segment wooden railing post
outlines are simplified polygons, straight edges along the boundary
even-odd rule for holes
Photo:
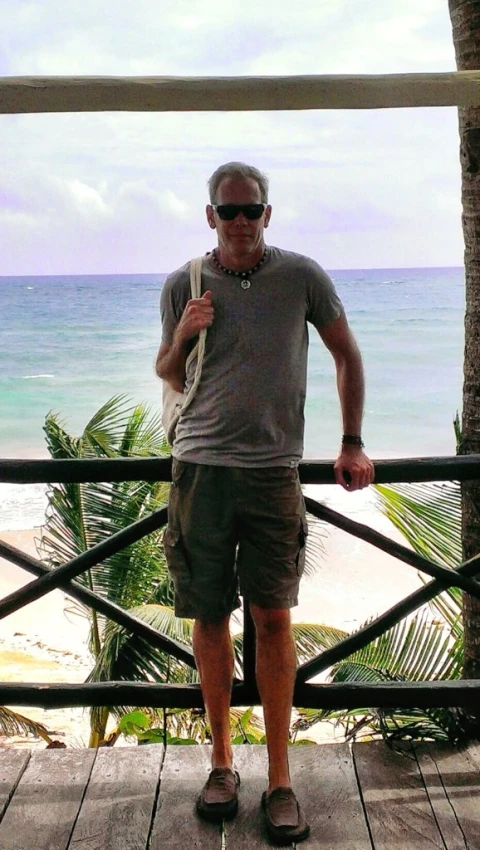
[[[255,668],[256,646],[256,634],[253,620],[248,603],[244,602],[244,607],[243,611],[244,617],[243,640],[243,656],[244,684],[247,691],[257,691]]]

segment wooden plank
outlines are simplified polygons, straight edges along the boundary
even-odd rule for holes
[[[35,751],[32,755],[3,818],[0,824],[0,847],[5,850],[66,850],[95,758],[95,750],[81,750],[62,749]]]
[[[227,850],[255,850],[260,847],[265,850],[274,846],[269,841],[265,832],[264,821],[260,803],[262,794],[268,784],[268,773],[267,750],[265,746],[255,745],[239,745],[234,747],[234,764],[240,775],[241,781],[239,799],[239,811],[235,819],[225,824]]]
[[[292,747],[289,752],[291,769],[292,783],[304,805],[306,815],[311,827],[311,836],[303,845],[313,850],[330,850],[335,847],[344,850],[371,850],[371,843],[359,791],[350,744],[345,744]]]
[[[347,744],[335,745],[318,745],[291,747],[289,753],[292,783],[311,828],[311,835],[300,845],[307,850],[329,850],[336,847],[346,850],[371,850],[371,845],[357,785],[351,752]],[[233,850],[254,850],[275,846],[270,844],[266,836],[260,804],[261,796],[268,783],[267,753],[264,746],[240,746],[235,748],[235,763],[241,777],[241,788],[239,814],[235,820],[226,825],[227,847]]]
[[[18,750],[8,749],[0,752],[0,821],[3,816],[30,758],[30,750]]]
[[[149,850],[222,850],[222,825],[204,822],[196,815],[195,808],[196,798],[207,778],[211,767],[211,747],[206,745],[190,746],[168,746],[161,776],[160,792],[157,811],[154,820]]]
[[[345,75],[319,75],[244,77],[40,77],[0,77],[0,113],[127,111],[220,111],[314,109],[365,109],[434,106],[478,106],[480,102],[480,74],[477,70],[445,73],[402,74],[353,76]]]
[[[382,741],[353,745],[354,760],[373,843],[375,850],[434,850],[445,850],[445,845],[439,831],[413,750],[407,744],[404,754],[391,749]]]
[[[463,833],[459,826],[456,816],[449,799],[441,777],[437,763],[441,758],[442,751],[446,748],[451,751],[451,746],[438,744],[433,746],[428,743],[414,744],[414,749],[417,760],[436,820],[448,850],[468,850]]]
[[[162,745],[143,745],[134,747],[123,747],[116,749],[99,749],[82,807],[73,832],[69,850],[146,850],[159,782],[164,750]]]
[[[480,850],[480,774],[476,761],[469,750],[459,751],[449,745],[431,744],[419,749],[419,762],[436,817],[445,840],[448,850]]]

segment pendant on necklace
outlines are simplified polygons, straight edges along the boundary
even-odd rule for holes
[[[246,279],[242,279],[241,281],[241,285],[242,289],[246,290],[250,288],[251,287],[251,283],[250,280]]]

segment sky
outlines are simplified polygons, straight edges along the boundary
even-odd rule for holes
[[[327,269],[456,266],[463,264],[457,112],[454,108],[423,109],[197,113],[109,113],[0,115],[0,275],[165,273],[215,246],[204,216],[208,178],[220,163],[235,160],[250,162],[268,174],[273,214],[267,242],[312,256]],[[456,70],[447,0],[250,0],[101,0],[31,0],[0,0],[0,76],[70,75],[197,76],[420,73]]]

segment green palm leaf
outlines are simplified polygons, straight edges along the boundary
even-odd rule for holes
[[[461,498],[460,485],[455,482],[394,485],[374,485],[377,504],[380,510],[402,534],[417,553],[439,563],[452,568],[457,568],[462,560],[461,523]],[[461,619],[462,596],[459,588],[449,588],[433,599],[430,605],[449,625],[457,638],[461,637],[463,630]],[[420,573],[421,580],[425,583],[430,580]]]
[[[104,632],[104,641],[94,667],[88,677],[88,681],[106,681],[110,680],[166,682],[171,681],[184,682],[197,680],[197,673],[187,665],[153,646],[146,638],[133,634],[112,621],[107,621]],[[157,604],[146,604],[129,609],[130,613],[163,634],[187,645],[191,646],[193,630],[193,621],[183,618],[177,618],[170,607]]]
[[[359,682],[368,683],[392,681],[422,681],[460,678],[462,666],[462,644],[447,627],[431,619],[426,610],[415,617],[404,620],[365,647],[352,654],[349,658],[334,665],[328,678],[332,682]],[[386,737],[433,737],[437,739],[459,740],[463,732],[462,716],[453,709],[401,709],[379,710],[366,707],[350,711],[342,710],[299,710],[298,729],[306,729],[321,721],[335,720],[344,726],[347,735],[353,736],[366,727]]]
[[[76,556],[156,509],[165,505],[168,497],[168,484],[153,482],[132,482],[54,485],[49,493],[49,506],[40,546],[44,558],[51,567],[55,567]],[[131,454],[148,456],[164,452],[165,442],[158,417],[149,420],[147,408],[128,408],[122,398],[115,398],[102,407],[88,424],[79,440],[71,439],[53,413],[47,417],[45,427],[50,452],[54,457],[123,456]],[[77,579],[99,594],[121,605],[127,607],[159,597],[159,587],[169,594],[167,572],[161,544],[162,531],[159,531],[107,559]]]
[[[296,648],[298,665],[304,663],[315,657],[322,651],[329,648],[347,636],[347,632],[336,628],[320,624],[301,623],[291,625]],[[243,633],[239,632],[233,635],[233,642],[235,662],[235,675],[239,678],[243,678]]]
[[[462,559],[460,486],[453,482],[440,483],[393,485],[374,485],[378,505],[382,511],[408,541],[414,550],[426,557],[452,568],[458,567]]]
[[[455,641],[448,628],[437,622],[431,620],[425,611],[410,620],[406,619],[351,656],[333,667],[332,681],[354,681],[356,673],[356,665],[361,664],[378,675],[379,679],[422,681],[461,678],[461,644]]]
[[[167,503],[169,485],[161,482],[136,481],[53,485],[48,493],[49,503],[39,549],[46,563],[53,569],[73,558]],[[123,396],[116,396],[105,403],[88,422],[80,437],[71,437],[57,415],[49,413],[44,428],[50,455],[55,458],[128,457],[165,456],[169,451],[158,414],[152,415],[147,405],[133,405]],[[99,595],[127,609],[142,610],[142,615],[168,630],[170,625],[164,612],[161,617],[159,611],[172,603],[172,589],[163,553],[162,534],[159,530],[98,564],[78,577],[78,581]],[[93,679],[121,678],[162,680],[167,674],[168,662],[153,651],[146,642],[138,644],[102,617],[77,603],[75,609],[82,610],[91,622],[89,646],[97,661],[92,672]],[[170,663],[169,676],[185,675],[175,663]],[[95,723],[101,732],[109,713],[102,711],[102,722]],[[184,635],[178,622],[174,633],[181,640]]]
[[[110,399],[98,410],[87,424],[81,438],[83,456],[117,457],[122,456],[149,456],[169,453],[169,449],[162,429],[159,414],[152,416],[150,407],[144,404],[133,406],[125,395],[119,395]]]
[[[153,646],[146,638],[133,634],[112,621],[107,621],[103,633],[103,642],[87,681],[114,681],[169,682],[184,683],[198,681],[198,673],[187,665]],[[170,607],[157,604],[146,604],[130,609],[130,613],[165,635],[190,646],[192,641],[193,629],[193,621],[183,618],[177,618]],[[102,709],[92,708],[91,713],[92,727],[97,729],[101,725]],[[113,706],[109,710],[118,717],[133,710],[131,706]]]
[[[297,657],[298,664],[302,664],[316,657],[320,652],[333,646],[348,635],[347,633],[340,629],[320,624],[304,623],[291,625],[296,647]]]

